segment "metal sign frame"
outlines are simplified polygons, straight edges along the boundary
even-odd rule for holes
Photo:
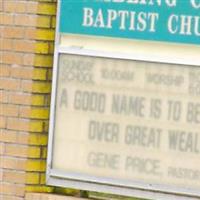
[[[56,100],[58,71],[58,64],[59,54],[64,53],[69,54],[98,57],[131,60],[162,63],[176,64],[183,65],[200,66],[200,63],[196,63],[195,60],[189,60],[186,58],[180,60],[175,58],[169,61],[169,60],[163,57],[145,57],[141,55],[116,54],[105,52],[95,51],[84,49],[80,49],[60,46],[59,42],[60,38],[59,27],[60,20],[57,16],[57,22],[56,35],[55,45],[54,60],[53,69],[52,92],[51,97],[50,120],[49,134],[48,145],[48,150],[47,167],[46,176],[47,184],[49,185],[67,187],[85,190],[102,192],[107,193],[111,193],[120,195],[131,196],[142,198],[146,198],[164,200],[185,200],[187,199],[196,200],[200,198],[200,190],[183,189],[172,186],[166,185],[161,184],[161,185],[147,183],[137,182],[131,182],[131,184],[125,181],[120,183],[119,184],[119,180],[100,178],[92,176],[86,176],[82,174],[75,174],[64,172],[59,171],[52,168],[53,148],[54,133],[55,113]],[[58,8],[57,15],[60,16],[60,0],[58,0]]]

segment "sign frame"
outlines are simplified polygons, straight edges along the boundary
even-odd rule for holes
[[[52,90],[51,98],[50,115],[49,135],[48,142],[48,155],[47,160],[46,181],[48,185],[57,186],[67,187],[84,190],[93,191],[116,194],[119,195],[132,196],[142,198],[146,198],[164,200],[191,200],[198,200],[200,196],[200,191],[189,189],[181,189],[173,186],[169,187],[168,185],[156,185],[140,183],[135,182],[133,187],[128,186],[127,188],[126,184],[121,184],[113,183],[116,181],[111,179],[110,182],[102,178],[102,179],[95,177],[82,177],[76,174],[66,173],[61,172],[52,168],[53,148],[54,133],[55,113],[56,98],[58,77],[58,66],[59,54],[65,53],[66,54],[88,56],[95,57],[108,58],[128,60],[133,60],[151,62],[162,63],[197,66],[200,66],[200,63],[196,63],[194,60],[182,59],[175,59],[169,60],[164,57],[157,57],[128,54],[118,53],[109,53],[105,51],[94,51],[90,49],[82,49],[74,47],[64,47],[59,44],[60,38],[59,28],[60,18],[60,10],[61,2],[62,1],[58,0],[57,21],[54,57],[53,69]]]

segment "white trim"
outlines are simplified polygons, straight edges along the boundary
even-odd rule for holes
[[[132,54],[116,53],[112,53],[104,51],[96,51],[89,49],[85,49],[73,47],[66,47],[60,46],[59,48],[59,52],[61,53],[65,53],[79,55],[91,56],[98,57],[112,58],[130,60],[136,60],[140,61],[153,62],[170,64],[187,65],[196,66],[200,66],[200,63],[198,63],[194,60],[188,59],[186,57],[179,59],[181,58],[179,58],[168,59],[164,57],[160,57],[149,55],[151,56],[146,56],[139,54]]]
[[[50,171],[52,167],[52,163],[53,145],[54,128],[55,116],[55,111],[56,99],[57,81],[58,62],[58,57],[59,51],[58,47],[59,43],[59,17],[58,17],[60,14],[60,0],[58,0],[57,5],[57,17],[56,24],[57,22],[56,30],[55,43],[54,56],[53,69],[52,82],[51,101],[50,108],[50,112],[49,131],[48,142],[47,159],[47,163],[46,178],[48,181]]]
[[[199,197],[191,196],[182,196],[177,194],[161,193],[163,192],[154,191],[150,191],[142,189],[131,188],[119,186],[106,185],[104,184],[93,183],[82,181],[78,181],[70,179],[64,179],[51,176],[52,177],[48,180],[50,185],[56,185],[62,187],[68,187],[72,188],[85,190],[92,191],[107,193],[120,195],[131,196],[129,197],[145,198],[155,200],[199,200]]]

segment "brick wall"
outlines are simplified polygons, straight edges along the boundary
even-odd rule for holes
[[[55,0],[0,0],[0,200],[20,200],[24,199],[25,193],[30,191],[37,192],[53,192],[55,188],[45,186],[45,176],[48,127],[49,108],[51,84],[54,32],[55,22],[56,4]]]

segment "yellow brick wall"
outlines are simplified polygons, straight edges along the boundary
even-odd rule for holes
[[[0,200],[20,200],[24,199],[26,184],[30,176],[26,173],[27,165],[27,159],[35,156],[34,150],[29,150],[29,145],[30,135],[29,131],[31,128],[30,124],[37,122],[32,120],[28,116],[24,114],[26,110],[38,105],[42,98],[40,94],[36,94],[33,101],[32,90],[28,91],[28,87],[32,87],[33,80],[42,80],[38,72],[34,74],[34,57],[36,50],[36,41],[30,38],[29,31],[35,31],[37,23],[37,17],[38,1],[7,0],[0,0]],[[34,144],[31,148],[35,148]],[[41,147],[37,150],[41,151]],[[45,21],[45,18],[40,21]],[[31,134],[36,135],[36,132]]]
[[[39,0],[36,13],[37,15],[37,22],[35,26],[37,28],[34,30],[30,30],[30,38],[36,41],[34,58],[33,61],[34,70],[33,75],[35,78],[30,86],[25,86],[27,91],[32,93],[32,102],[35,102],[35,105],[30,108],[22,108],[20,111],[21,116],[27,118],[31,120],[29,132],[30,132],[29,139],[30,144],[28,154],[28,159],[26,163],[26,185],[25,192],[53,192],[54,188],[45,185],[46,156],[47,148],[48,123],[49,115],[49,107],[51,87],[51,80],[53,57],[53,53],[50,48],[53,45],[55,32],[53,24],[53,18],[55,18],[56,10],[56,2],[53,0]],[[35,95],[39,95],[37,99]]]
[[[0,0],[0,200],[23,200],[27,192],[50,192],[76,194],[78,191],[54,187],[45,186],[46,155],[47,151],[48,125],[50,100],[53,54],[53,48],[55,32],[56,10],[56,0]]]

